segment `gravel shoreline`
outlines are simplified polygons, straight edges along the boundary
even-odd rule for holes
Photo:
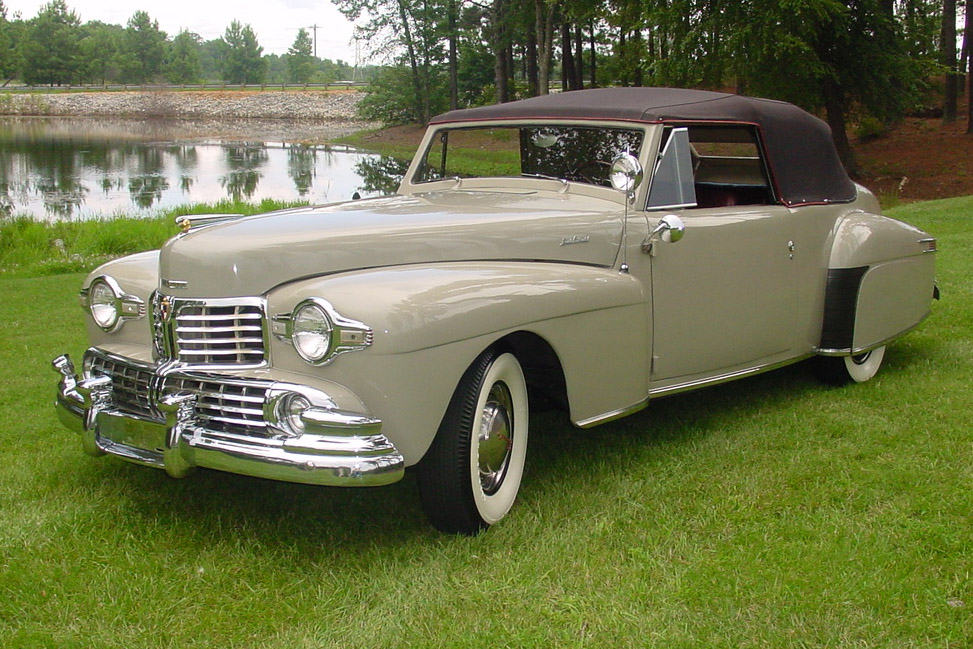
[[[75,116],[211,119],[238,119],[317,120],[347,123],[359,123],[366,127],[373,124],[358,119],[356,111],[357,103],[363,95],[356,91],[186,91],[180,92],[162,91],[124,92],[96,92],[33,94],[12,93],[0,96],[0,114],[22,116]]]
[[[125,91],[116,92],[54,93],[48,94],[0,93],[0,115],[8,120],[27,121],[46,118],[57,118],[54,122],[47,120],[46,133],[68,137],[82,132],[89,136],[100,135],[115,138],[192,141],[209,140],[259,140],[315,144],[332,140],[360,130],[379,128],[381,124],[358,119],[356,109],[363,94],[356,91]]]

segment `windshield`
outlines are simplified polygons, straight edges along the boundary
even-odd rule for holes
[[[609,173],[612,160],[618,155],[627,152],[637,157],[643,140],[643,131],[635,129],[566,125],[521,125],[510,126],[446,128],[437,132],[425,153],[414,181],[419,183],[457,177],[464,178],[526,176],[547,177],[610,187]]]

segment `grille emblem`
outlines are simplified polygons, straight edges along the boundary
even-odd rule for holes
[[[161,322],[167,322],[171,319],[172,311],[172,303],[169,296],[163,296],[159,303],[159,314]]]
[[[157,292],[153,295],[152,302],[152,316],[153,346],[156,360],[168,360],[172,355],[167,351],[166,338],[166,330],[173,315],[172,299],[168,296],[162,295]]]

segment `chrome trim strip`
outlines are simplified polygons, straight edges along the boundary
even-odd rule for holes
[[[729,382],[733,380],[774,370],[812,357],[815,354],[806,354],[782,361],[760,365],[704,379],[701,379],[650,390],[650,398],[655,398],[672,395],[700,388]]]
[[[867,346],[858,348],[847,348],[835,349],[815,348],[815,354],[825,356],[839,356],[858,355],[888,344],[901,337],[918,328],[932,312],[927,312],[917,323],[892,336]]]
[[[630,406],[599,415],[574,422],[574,425],[580,428],[590,428],[595,426],[613,421],[638,412],[647,407],[648,403],[648,398]]]
[[[921,250],[923,254],[934,253],[938,252],[938,241],[936,237],[929,237],[918,240],[918,243],[925,246],[925,249]]]
[[[647,407],[650,400],[701,388],[724,383],[737,379],[770,371],[804,360],[815,354],[806,354],[797,357],[774,363],[760,365],[704,379],[701,379],[650,390],[649,395],[645,400],[627,407],[615,410],[596,416],[574,422],[575,427],[588,428],[613,421],[635,413]]]

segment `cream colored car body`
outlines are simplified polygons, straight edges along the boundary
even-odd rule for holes
[[[431,125],[395,196],[284,211],[191,227],[158,250],[111,262],[93,272],[84,285],[109,275],[150,310],[156,291],[180,300],[258,298],[271,320],[310,298],[326,300],[335,313],[369,327],[372,343],[318,365],[307,363],[274,325],[268,322],[266,361],[253,366],[174,368],[215,377],[308,386],[329,397],[335,410],[381,421],[381,433],[407,467],[421,461],[431,445],[459,382],[475,358],[499,343],[518,357],[530,384],[564,405],[576,426],[592,426],[640,410],[653,398],[765,371],[815,355],[845,356],[866,353],[911,330],[928,315],[934,290],[933,240],[919,230],[881,215],[876,199],[861,186],[854,201],[823,205],[745,205],[713,207],[646,207],[668,125],[589,119],[584,126],[623,128],[644,133],[638,161],[649,173],[631,196],[610,187],[538,177],[421,180],[423,153],[450,124]],[[106,355],[150,366],[157,362],[151,313],[107,332],[87,318],[92,348]],[[359,480],[361,473],[336,471],[322,479],[312,471],[266,476],[322,484],[381,484],[401,477],[400,466],[380,480]],[[651,235],[666,215],[677,215],[685,226],[683,239],[672,243]],[[830,284],[856,268],[857,291],[849,297]],[[72,400],[70,379],[62,383],[61,400],[74,407],[73,416],[92,417]],[[260,476],[235,464],[189,462]]]

